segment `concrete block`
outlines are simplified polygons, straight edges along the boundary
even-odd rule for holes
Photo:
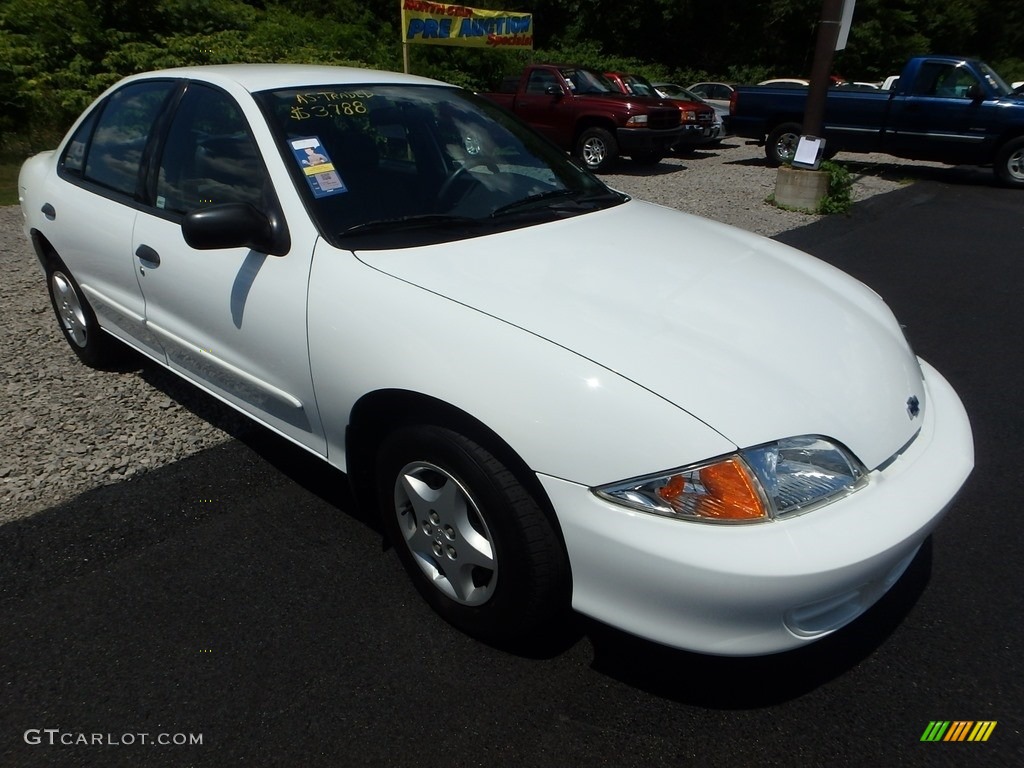
[[[829,174],[825,171],[820,171],[779,167],[777,176],[775,194],[775,201],[777,205],[804,210],[816,211],[821,201],[828,194]]]

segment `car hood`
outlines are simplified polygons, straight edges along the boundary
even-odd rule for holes
[[[361,251],[356,256],[374,268],[513,325],[600,364],[702,420],[738,446],[747,447],[794,435],[819,434],[844,443],[871,469],[892,456],[913,437],[921,420],[910,400],[926,405],[921,370],[889,308],[866,286],[821,261],[773,241],[731,227],[655,205],[633,201],[615,208],[475,239],[394,251]]]
[[[664,99],[613,92],[605,93],[594,93],[576,94],[580,99],[585,98],[591,107],[603,106],[613,109],[617,109],[624,105],[630,105],[656,110],[660,109],[669,110],[679,109],[673,101]]]

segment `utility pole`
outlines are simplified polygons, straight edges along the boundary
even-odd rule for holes
[[[826,97],[830,82],[830,73],[832,69],[833,55],[836,49],[843,18],[844,0],[824,0],[817,32],[817,37],[803,124],[803,135],[820,137],[822,133]]]
[[[791,167],[780,166],[777,176],[775,198],[777,204],[808,210],[816,210],[828,192],[829,174],[818,170],[824,146],[822,138],[826,100],[829,87],[834,51],[844,48],[852,19],[855,0],[823,0],[801,136],[796,148]]]

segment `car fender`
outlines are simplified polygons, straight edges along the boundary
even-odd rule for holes
[[[326,430],[329,461],[344,470],[347,465],[344,428],[356,403],[368,393],[393,389],[419,393],[471,415],[504,440],[533,471],[592,486],[694,462],[736,450],[733,443],[680,408],[593,361],[516,326],[367,266],[352,254],[320,242],[314,256],[310,283],[308,318],[310,359],[319,410]],[[337,299],[339,285],[346,285],[344,302]],[[373,366],[359,365],[361,360],[373,360]]]

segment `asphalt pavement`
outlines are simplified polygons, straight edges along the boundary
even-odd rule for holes
[[[852,273],[882,294],[904,324],[912,345],[953,383],[964,401],[975,429],[977,467],[956,504],[904,577],[878,605],[845,630],[800,651],[761,659],[719,659],[665,649],[581,619],[564,645],[542,659],[509,655],[471,640],[446,625],[421,602],[376,528],[345,492],[344,477],[257,427],[244,428],[227,444],[119,485],[105,487],[0,529],[0,760],[2,766],[660,766],[881,765],[1018,766],[1024,763],[1024,705],[1021,564],[1024,498],[1022,381],[1024,324],[1024,193],[961,181],[953,173],[859,203],[849,217],[834,216],[778,237]],[[932,721],[996,721],[987,742],[921,741]]]

